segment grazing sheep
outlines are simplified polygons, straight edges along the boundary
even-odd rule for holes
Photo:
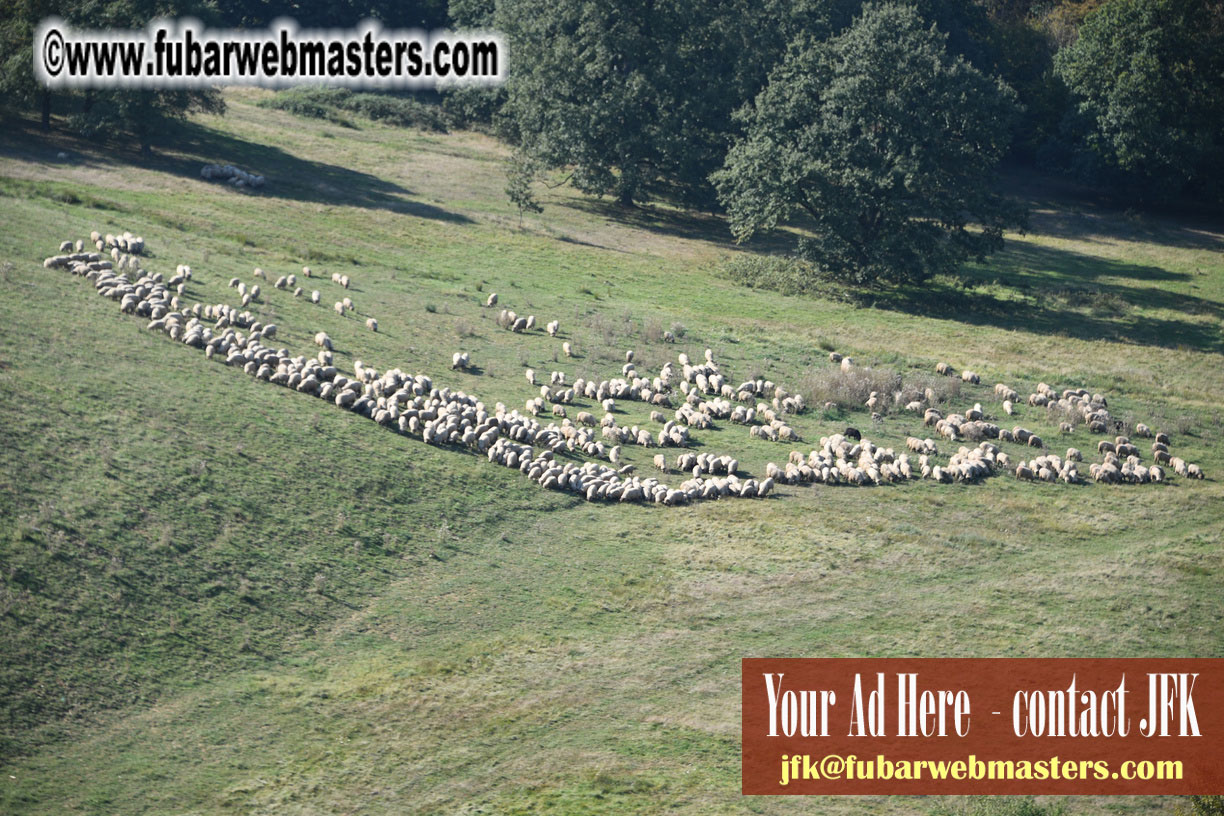
[[[487,307],[491,307],[496,305],[498,301],[498,294],[495,292],[489,294],[485,306]]]
[[[253,272],[254,277],[267,279],[266,274],[260,267],[256,267]]]
[[[454,352],[452,359],[452,370],[457,369],[467,369],[470,365],[470,358],[468,352]]]
[[[1012,400],[1004,400],[1002,404],[1003,409],[1006,414],[1011,416],[1014,412],[1014,408]]]
[[[340,285],[347,290],[350,286],[350,279],[348,275],[341,275],[339,281]]]
[[[319,346],[320,346],[329,351],[333,351],[333,345],[329,336],[325,332],[319,331],[314,338],[314,343]]]
[[[564,355],[568,358],[573,356],[572,348],[569,341],[565,341],[562,345]]]
[[[670,343],[675,343],[676,339],[675,334],[669,330],[665,330],[662,335],[663,342]]]
[[[311,269],[307,266],[302,266],[302,272],[303,276],[308,278],[312,277],[312,273]]]
[[[346,312],[346,309],[343,303],[337,300],[334,305],[334,311],[341,316],[345,316]]]
[[[550,322],[546,326],[546,330],[550,336],[555,337],[559,330],[559,321],[555,320]]]
[[[854,365],[854,360],[850,357],[846,356],[841,359],[840,363],[840,367],[842,371],[848,372],[852,369]]]
[[[311,303],[317,305],[320,301],[320,292],[317,290],[313,290],[310,297]]]
[[[345,297],[341,302],[346,310],[355,310],[353,302],[350,297]]]
[[[371,331],[376,332],[378,331],[378,324],[376,318],[371,317],[366,320],[366,325]]]

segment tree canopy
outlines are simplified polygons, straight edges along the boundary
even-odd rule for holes
[[[953,269],[968,257],[980,257],[1000,247],[1004,228],[1023,225],[1022,211],[989,189],[995,166],[1007,148],[1011,123],[1017,112],[1016,94],[1000,80],[992,79],[946,50],[944,36],[924,22],[912,7],[888,4],[868,6],[850,29],[829,40],[795,44],[756,100],[739,114],[747,133],[730,149],[724,167],[713,176],[737,237],[743,240],[801,213],[812,235],[801,243],[801,252],[823,272],[854,282],[914,282]]]
[[[1104,163],[1126,172],[1140,182],[1134,189],[1148,195],[1167,197],[1197,186],[1200,192],[1220,194],[1206,187],[1217,183],[1224,166],[1224,7],[1206,0],[1113,0],[1085,18],[1076,42],[1058,53],[1055,67],[1072,92],[1085,123],[1088,145]]]

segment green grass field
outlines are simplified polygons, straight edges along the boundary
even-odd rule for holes
[[[721,272],[728,260],[757,250],[732,245],[720,219],[657,208],[627,211],[556,188],[522,230],[503,193],[505,148],[479,133],[426,133],[365,123],[352,129],[254,106],[264,92],[230,92],[228,116],[194,118],[182,146],[148,160],[18,126],[0,137],[0,629],[0,813],[931,813],[944,802],[931,798],[748,799],[739,794],[739,659],[751,656],[1223,656],[1224,234],[1210,226],[1111,212],[1027,185],[1034,227],[998,257],[924,293],[861,292],[845,298],[790,297],[736,286]],[[760,374],[798,391],[834,350],[925,383],[939,359],[981,373],[984,385],[961,387],[949,406],[1001,412],[990,386],[1002,380],[1026,395],[1039,381],[1106,392],[1113,415],[1170,431],[1176,453],[1203,466],[1209,479],[1140,486],[1026,484],[1006,474],[977,485],[908,484],[866,489],[784,486],[768,501],[722,501],[675,508],[587,504],[471,455],[430,447],[312,398],[253,379],[148,330],[78,278],[40,265],[62,240],[97,230],[143,234],[152,271],[193,267],[187,300],[234,302],[228,278],[315,270],[322,306],[265,285],[257,310],[282,328],[279,343],[307,354],[317,330],[336,340],[338,366],[400,367],[516,408],[535,393],[523,371],[618,376],[626,348],[637,350],[640,371],[710,347],[732,380]],[[703,450],[736,455],[753,474],[849,424],[898,449],[922,420],[894,409],[877,427],[862,409],[795,417],[801,446],[751,440],[741,425],[694,433]],[[493,290],[511,310],[561,322],[561,337],[510,334],[482,304]],[[198,178],[203,162],[227,162],[268,175],[269,186],[256,195]],[[1175,800],[1102,797],[1067,801],[1070,814],[1173,811]],[[1042,434],[1052,449],[1096,447],[1083,427],[1064,437],[1043,409],[1021,407],[1014,421]],[[476,373],[450,373],[451,353],[470,351]],[[626,403],[621,423],[650,424],[643,404]],[[342,319],[329,306],[347,293],[358,315]],[[625,451],[644,472],[656,450]],[[333,270],[353,277],[348,293],[330,281]],[[657,339],[671,327],[683,335],[674,347]]]

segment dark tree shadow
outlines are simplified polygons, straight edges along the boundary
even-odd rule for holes
[[[296,156],[277,147],[244,140],[192,121],[181,123],[175,127],[172,145],[147,157],[123,145],[105,145],[72,138],[59,131],[49,140],[45,134],[37,133],[32,123],[23,120],[0,141],[0,155],[26,160],[47,161],[59,149],[71,151],[74,166],[99,167],[133,165],[199,181],[201,168],[206,164],[229,164],[266,177],[266,185],[258,190],[232,187],[221,181],[206,182],[231,189],[234,194],[384,210],[411,216],[461,224],[474,223],[467,216],[409,198],[414,193],[403,186],[371,174]]]
[[[851,292],[851,299],[862,304],[918,316],[955,320],[962,323],[1088,340],[1103,340],[1168,348],[1185,347],[1204,352],[1224,353],[1224,336],[1217,325],[1134,313],[1136,309],[1159,309],[1224,319],[1224,304],[1146,284],[1153,281],[1189,281],[1191,276],[1151,266],[1124,263],[1047,247],[1013,244],[986,266],[967,267],[962,275],[966,286],[938,280],[917,287]],[[1013,291],[1000,294],[983,289],[988,284]]]
[[[1024,201],[1032,211],[1031,225],[1038,234],[1091,242],[1125,240],[1193,250],[1224,251],[1224,227],[1219,218],[1190,202],[1182,203],[1168,210],[1138,214],[1131,210],[1133,203],[1114,192],[1098,189],[1065,177],[1033,172],[1031,168],[1012,168],[1002,176],[1005,192]]]
[[[740,245],[736,244],[725,217],[715,214],[686,211],[651,205],[628,207],[607,199],[580,198],[567,201],[566,206],[624,227],[651,232],[666,236],[709,243],[731,249],[763,254],[791,252],[794,247],[794,236],[780,230],[754,236],[750,241]],[[569,239],[575,243],[585,243],[576,239]]]

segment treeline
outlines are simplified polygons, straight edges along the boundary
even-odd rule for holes
[[[194,17],[210,27],[233,28],[265,27],[279,17],[293,17],[305,28],[352,28],[362,19],[378,19],[391,28],[441,28],[450,24],[445,0],[331,0],[287,5],[256,0],[85,0],[76,4],[47,0],[0,0],[0,123],[6,115],[37,113],[45,130],[50,128],[52,115],[63,116],[66,128],[78,135],[105,141],[134,140],[145,152],[174,138],[174,124],[192,111],[224,112],[224,101],[217,91],[58,90],[53,93],[37,85],[33,75],[33,32],[41,19],[58,15],[73,27],[85,29],[142,29],[156,17]]]
[[[135,138],[144,149],[173,133],[169,125],[192,110],[222,110],[217,92],[98,91],[50,94],[32,81],[31,31],[42,17],[56,12],[78,27],[141,28],[154,16],[194,16],[215,27],[263,26],[287,12],[306,27],[349,27],[370,16],[393,28],[478,28],[502,31],[509,43],[510,80],[500,88],[429,95],[453,122],[481,121],[517,149],[507,192],[523,212],[537,209],[531,182],[540,172],[559,173],[581,191],[630,204],[655,200],[728,213],[734,233],[743,238],[799,216],[811,235],[800,249],[820,269],[857,280],[917,281],[999,248],[1003,230],[1024,225],[1023,213],[990,191],[994,170],[1006,159],[1073,176],[1139,205],[1162,205],[1181,200],[1220,205],[1224,164],[1224,4],[1216,0],[912,0],[884,4],[863,0],[454,0],[403,3],[392,0],[340,0],[287,7],[245,0],[94,0],[59,9],[47,0],[0,0],[0,108],[41,112],[46,127],[54,110],[75,133],[102,138]],[[303,95],[284,104],[317,104]]]
[[[712,178],[746,128],[743,114],[786,67],[788,56],[848,31],[865,10],[863,0],[709,0],[697,4],[688,0],[451,0],[454,24],[499,29],[511,37],[512,78],[490,111],[502,134],[548,165],[573,167],[573,183],[584,190],[633,202],[662,196],[705,208],[719,201]],[[1074,172],[1082,179],[1155,204],[1184,195],[1220,201],[1221,158],[1224,153],[1224,3],[1207,0],[976,0],[907,0],[923,23],[944,35],[947,53],[1015,90],[1016,114],[1008,130],[1007,157],[1053,170]]]

